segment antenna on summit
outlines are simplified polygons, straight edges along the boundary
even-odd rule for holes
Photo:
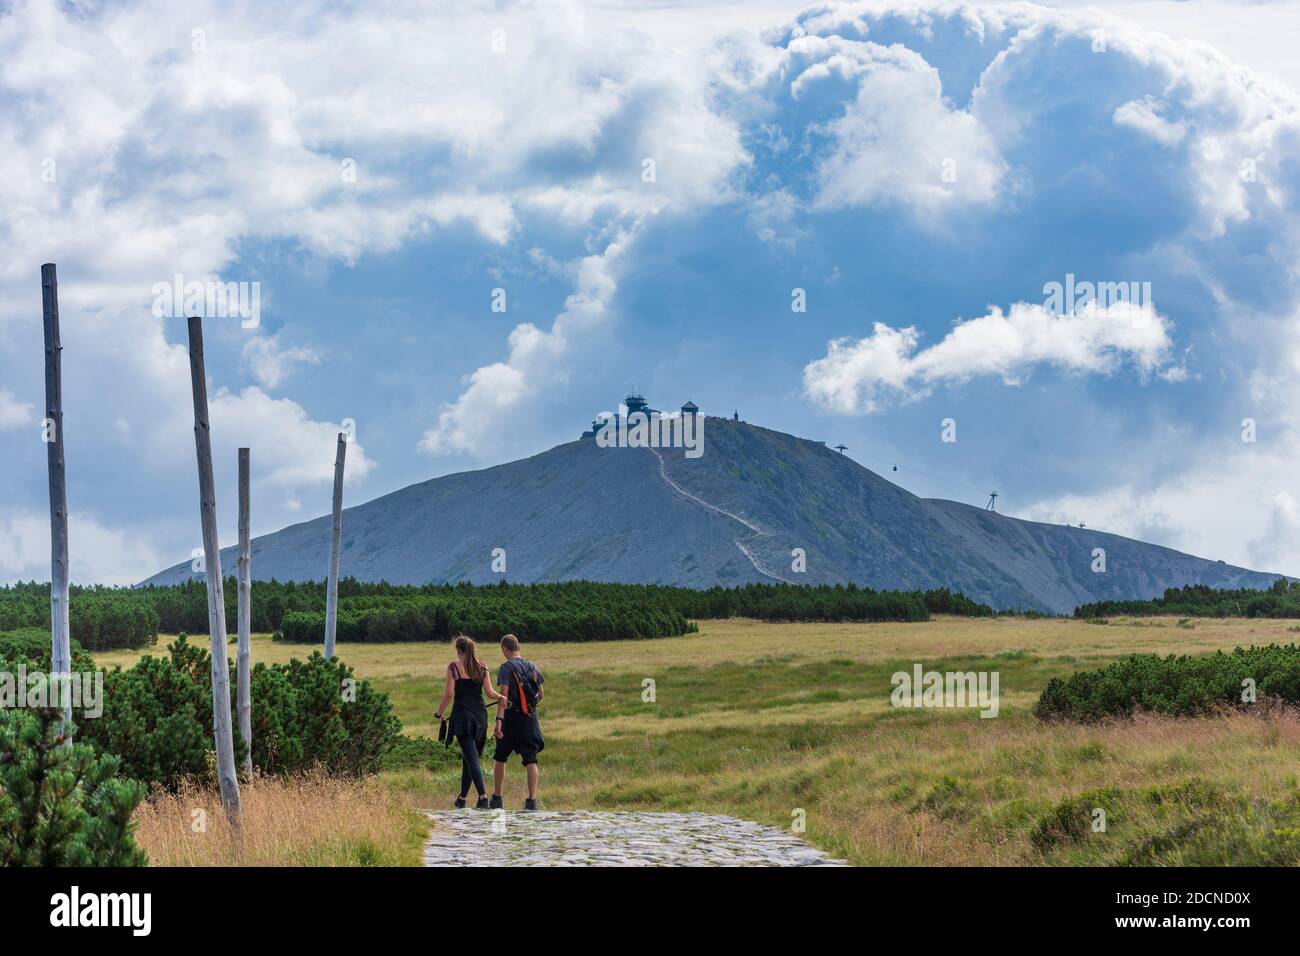
[[[992,492],[990,495],[989,501],[986,506],[986,511],[995,511],[995,501],[998,496],[998,492]]]

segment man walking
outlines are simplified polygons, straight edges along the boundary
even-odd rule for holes
[[[511,633],[501,638],[501,648],[505,661],[498,673],[499,692],[506,698],[496,717],[494,735],[497,741],[494,756],[494,793],[489,804],[492,809],[501,808],[506,762],[512,753],[518,753],[527,773],[527,797],[524,810],[535,810],[538,779],[537,754],[545,747],[536,710],[542,697],[544,677],[536,666],[520,656],[518,639]]]

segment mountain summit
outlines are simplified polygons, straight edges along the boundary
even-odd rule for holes
[[[1021,608],[1069,614],[1078,604],[1104,599],[1147,599],[1171,588],[1200,583],[1216,587],[1266,587],[1278,578],[1095,530],[1026,521],[952,501],[919,498],[822,444],[724,417],[705,420],[703,454],[692,459],[679,447],[601,447],[598,421],[582,438],[526,459],[416,484],[344,511],[342,573],[363,580],[397,583],[591,580],[667,584],[700,588],[756,582],[849,583],[884,589],[950,588],[999,609]],[[321,580],[327,571],[331,520],[325,516],[253,540],[252,571],[255,579]],[[185,562],[151,577],[145,584],[171,584],[195,575]],[[235,549],[222,550],[222,569],[235,567]],[[1105,551],[1105,572],[1093,571],[1097,547]]]

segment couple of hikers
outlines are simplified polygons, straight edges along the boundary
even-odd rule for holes
[[[493,689],[488,668],[478,660],[476,642],[461,634],[454,639],[456,659],[448,665],[446,686],[435,716],[440,722],[439,739],[450,745],[452,738],[458,742],[462,757],[460,794],[455,803],[456,808],[465,808],[471,782],[478,793],[477,809],[495,809],[503,807],[501,795],[507,761],[512,753],[518,753],[526,770],[528,796],[523,809],[535,811],[538,779],[537,754],[545,747],[535,709],[542,696],[543,675],[536,666],[520,656],[518,638],[508,633],[499,642],[505,662],[498,671],[498,690]],[[498,704],[493,732],[496,742],[494,757],[494,791],[490,803],[487,796],[480,760],[486,743],[488,717],[484,695]],[[450,715],[445,715],[447,704],[454,699]]]

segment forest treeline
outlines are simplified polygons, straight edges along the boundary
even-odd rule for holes
[[[132,589],[103,586],[84,587],[72,586],[70,590],[69,617],[71,637],[88,650],[143,647],[155,642],[161,626],[161,618],[152,598]],[[0,587],[0,634],[26,628],[44,628],[47,633],[50,626],[50,584],[33,582]]]
[[[1188,617],[1300,618],[1300,582],[1280,578],[1267,590],[1246,588],[1236,589],[1216,589],[1202,584],[1167,589],[1162,597],[1146,600],[1114,600],[1095,602],[1079,606],[1074,613],[1076,618],[1095,618],[1124,615],[1133,616],[1176,615]]]
[[[572,582],[542,584],[444,585],[411,586],[361,582],[351,578],[339,581],[338,641],[442,640],[461,632],[489,641],[509,632],[530,641],[590,641],[674,636],[695,631],[695,620],[740,617],[785,621],[924,621],[934,613],[980,616],[992,615],[992,609],[944,589],[921,592],[880,591],[848,585],[757,584],[701,590],[655,585]],[[72,587],[70,601],[71,636],[89,651],[154,644],[159,633],[206,634],[209,628],[205,582],[196,579],[177,585],[134,588]],[[309,643],[323,639],[325,582],[256,582],[251,589],[251,628],[256,632],[274,632],[281,640]],[[41,582],[0,587],[0,631],[49,626],[49,586]],[[233,633],[237,594],[234,577],[225,584],[227,626]]]

